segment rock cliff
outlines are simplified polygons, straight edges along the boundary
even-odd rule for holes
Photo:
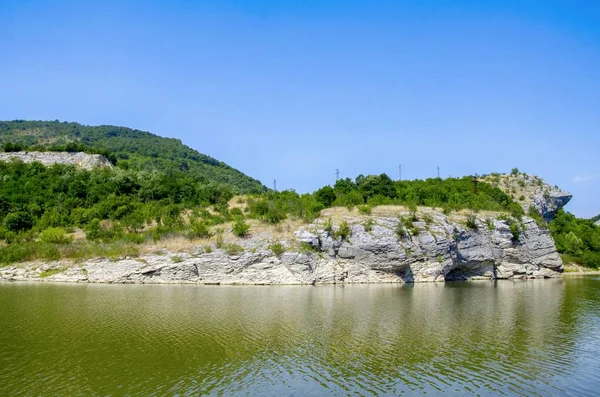
[[[494,174],[486,176],[482,180],[496,186],[501,189],[522,205],[527,214],[531,206],[534,206],[548,223],[559,209],[565,206],[572,199],[572,194],[562,190],[557,186],[553,186],[547,183],[541,178],[537,176],[522,173],[508,175]]]
[[[512,231],[509,223],[518,221],[501,219],[496,215],[480,216],[467,227],[466,215],[447,216],[439,212],[427,210],[408,230],[398,216],[348,217],[336,220],[331,229],[323,219],[297,230],[294,237],[280,241],[286,251],[277,255],[269,248],[274,241],[268,241],[257,235],[241,240],[244,250],[241,254],[229,255],[224,249],[200,248],[194,253],[162,253],[113,261],[106,259],[91,260],[77,265],[64,263],[39,264],[33,263],[0,269],[1,280],[37,280],[110,283],[188,283],[211,284],[305,284],[328,283],[403,282],[437,282],[451,280],[482,279],[540,278],[559,276],[563,269],[563,264],[546,229],[539,227],[533,219],[524,217]],[[344,221],[349,224],[351,235],[343,239],[338,237],[339,225]],[[409,212],[400,212],[400,216],[407,216]]]
[[[104,156],[96,154],[89,154],[81,152],[74,153],[66,152],[10,152],[6,153],[0,153],[0,161],[9,161],[12,159],[19,159],[26,163],[29,163],[37,161],[47,166],[55,164],[60,164],[75,165],[81,168],[88,170],[101,167],[112,167],[112,164]]]

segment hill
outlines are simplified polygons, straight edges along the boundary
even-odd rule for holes
[[[105,125],[99,126],[87,126],[71,122],[14,120],[16,121],[0,121],[0,145],[7,145],[15,149],[40,150],[85,151],[91,153],[109,153],[113,159],[117,161],[120,168],[144,171],[157,170],[164,172],[186,172],[196,180],[207,182],[215,182],[229,186],[239,193],[260,193],[266,188],[257,180],[250,177],[224,163],[184,145],[179,139],[161,137],[148,132],[122,127]]]

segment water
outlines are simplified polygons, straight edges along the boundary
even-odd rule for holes
[[[274,287],[229,287],[107,285],[0,284],[0,395],[269,395],[286,396],[315,395],[402,395],[447,393],[453,395],[597,395],[600,388],[600,277],[585,277],[550,280],[482,282],[460,282],[443,284]]]

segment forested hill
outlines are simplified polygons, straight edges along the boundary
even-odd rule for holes
[[[70,145],[79,149],[83,147],[98,152],[108,152],[116,158],[119,167],[139,170],[182,171],[187,172],[196,179],[217,182],[230,186],[242,193],[257,193],[266,190],[261,183],[224,163],[184,145],[179,139],[161,137],[148,132],[122,127],[104,125],[100,126],[87,126],[71,122],[14,120],[16,121],[0,121],[0,145],[9,143],[26,150],[48,150],[54,148],[64,148]]]

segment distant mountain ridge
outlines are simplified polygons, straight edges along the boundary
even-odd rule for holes
[[[88,126],[73,122],[13,120],[15,121],[0,121],[0,145],[7,143],[20,144],[33,148],[42,148],[78,143],[90,148],[109,151],[116,157],[121,166],[141,170],[159,170],[165,172],[172,170],[188,172],[198,179],[222,184],[230,186],[240,193],[257,193],[267,190],[259,181],[220,161],[199,152],[183,144],[179,139],[162,137],[149,132],[123,127],[106,125],[96,126]]]

